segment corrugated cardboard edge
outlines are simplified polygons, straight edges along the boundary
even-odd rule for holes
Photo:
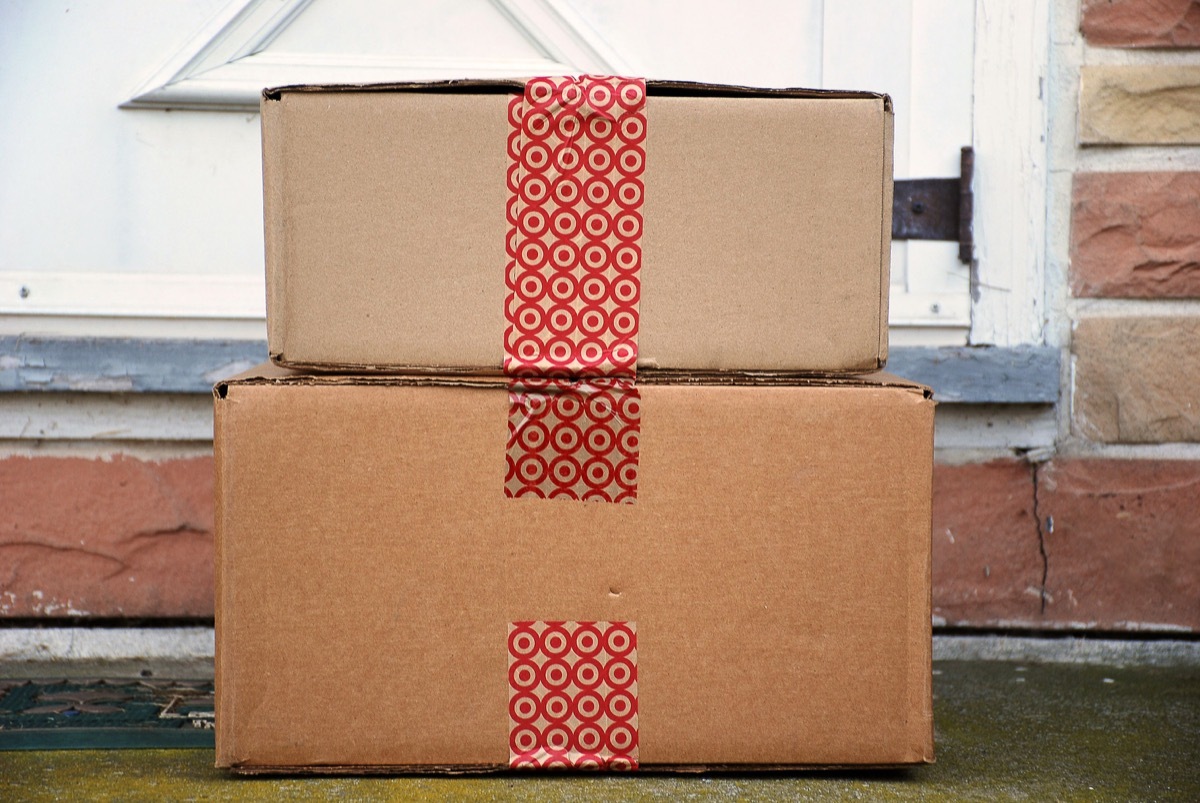
[[[270,358],[272,362],[282,367],[315,375],[326,374],[396,375],[467,376],[485,377],[503,375],[500,367],[493,366],[385,365],[370,363],[334,362],[312,363],[291,360],[278,353],[270,353]],[[887,335],[886,330],[880,333],[882,348],[882,356],[865,361],[861,365],[843,370],[797,371],[778,372],[758,370],[716,369],[705,372],[692,369],[662,369],[639,363],[637,370],[638,376],[655,373],[666,376],[710,375],[715,376],[788,376],[800,379],[839,378],[849,378],[881,370],[886,359]],[[882,313],[886,319],[887,311],[887,293],[883,292]],[[882,280],[882,285],[885,289],[889,282]]]
[[[260,102],[263,175],[265,265],[267,277],[266,315],[270,342],[280,344],[280,355],[270,354],[271,358],[283,358],[284,341],[287,330],[287,316],[283,308],[287,296],[285,288],[287,253],[286,221],[283,216],[283,186],[282,177],[284,173],[283,137],[267,137],[266,130],[279,125],[274,121],[284,112],[281,104],[264,101]]]
[[[213,389],[219,408],[230,387],[245,385],[312,385],[335,386],[354,385],[507,388],[511,380],[502,376],[377,373],[357,375],[299,371],[266,362],[220,382]],[[639,386],[672,385],[770,387],[841,387],[894,388],[918,393],[927,399],[932,399],[932,391],[928,386],[881,371],[854,375],[803,375],[767,372],[694,372],[657,370],[639,372],[637,382]]]
[[[932,647],[932,530],[929,531],[922,550],[913,551],[911,559],[915,563],[908,575],[920,577],[923,593],[907,594],[908,611],[907,618],[913,631],[907,643],[918,645],[918,661],[905,661],[908,672],[918,671],[918,676],[909,678],[904,687],[909,690],[907,711],[919,712],[920,720],[908,729],[913,738],[906,758],[914,763],[934,763],[936,759],[933,704]],[[924,504],[923,520],[932,524],[933,469],[934,457],[931,453],[928,458],[927,491],[921,496]],[[928,420],[928,447],[932,453],[934,442],[934,416],[931,410]]]
[[[514,770],[507,764],[489,765],[331,765],[309,766],[228,766],[231,774],[241,777],[281,775],[426,775],[471,776],[502,774],[539,778],[583,776],[594,777],[599,773],[593,770]],[[642,764],[633,773],[603,772],[598,774],[610,776],[633,775],[648,773],[696,774],[713,773],[732,773],[737,774],[800,771],[852,771],[905,769],[934,762],[929,759],[909,762],[861,764],[683,764]]]
[[[894,187],[894,113],[890,97],[885,96],[883,102],[884,123],[883,128],[883,158],[882,184],[883,204],[881,212],[880,279],[880,316],[878,324],[879,343],[876,369],[883,369],[888,359],[889,337],[890,262],[891,250],[892,214]]]
[[[278,101],[284,92],[374,92],[397,91],[438,92],[480,92],[487,91],[520,92],[527,82],[522,79],[459,79],[453,80],[380,83],[308,84],[283,85],[265,88],[261,94],[264,106],[269,101]],[[773,88],[668,80],[647,80],[646,84],[649,95],[733,96],[859,99],[880,99],[890,114],[893,104],[888,94],[869,91],[791,87]]]
[[[224,396],[224,385],[219,383],[214,389],[214,457],[216,514],[215,531],[215,564],[224,568],[215,573],[215,628],[218,633],[232,627],[232,611],[227,599],[231,581],[228,576],[232,570],[225,556],[228,528],[224,518],[229,506],[224,502],[227,498],[223,478],[230,474],[226,467],[228,438],[222,435],[226,424],[225,406],[219,402]],[[219,638],[215,645],[214,669],[215,715],[217,721],[233,722],[235,701],[233,694],[235,684],[225,682],[232,677],[233,668],[227,665],[227,658]],[[231,767],[238,762],[233,728],[222,729],[218,727],[216,731],[216,767]]]

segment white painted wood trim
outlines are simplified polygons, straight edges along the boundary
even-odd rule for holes
[[[546,58],[485,60],[384,58],[345,54],[302,56],[271,53],[266,47],[310,4],[311,0],[233,0],[120,108],[140,108],[256,112],[263,87],[293,83],[357,83],[464,78],[518,77],[586,72],[628,74],[633,70],[565,0],[490,0],[506,19],[542,53]]]
[[[966,293],[950,292],[922,292],[902,291],[892,288],[889,306],[889,325],[893,327],[926,327],[965,328],[970,325],[970,299]]]
[[[561,64],[574,66],[568,73],[586,72],[622,75],[638,75],[642,73],[628,62],[565,0],[491,0],[492,4],[550,58]]]
[[[108,272],[27,271],[0,271],[0,315],[25,315],[161,318],[178,318],[181,326],[189,319],[260,320],[265,318],[265,297],[264,278],[254,276]],[[958,293],[912,293],[893,290],[890,305],[890,326],[900,327],[961,329],[969,326],[969,299]]]
[[[1048,132],[1047,118],[1050,0],[976,0],[974,133],[975,169],[973,186],[975,255],[971,335],[971,344],[1012,345],[1043,342],[1045,322],[1045,298]]]
[[[210,72],[154,90],[124,104],[121,108],[185,109],[199,111],[221,111],[258,112],[262,88],[296,83],[381,83],[412,80],[446,80],[466,77],[483,78],[503,78],[572,73],[578,71],[550,60],[522,59],[481,61],[449,59],[410,59],[345,56],[312,56],[301,59],[284,55],[266,53],[246,57]]]
[[[0,271],[0,314],[31,315],[165,317],[184,318],[261,319],[265,317],[265,278],[229,275],[210,275],[118,272]]]
[[[254,46],[270,41],[312,0],[233,0],[214,15],[186,46],[175,54],[128,100],[121,104],[121,108],[172,108],[191,105],[187,101],[195,98],[196,92],[179,92],[189,78],[233,61],[253,50]],[[235,92],[227,99],[235,104],[228,108],[243,109],[245,102],[242,92]],[[257,90],[254,104],[257,108]]]
[[[0,393],[0,439],[50,441],[139,441],[208,442],[213,438],[212,403],[209,394]],[[944,404],[938,408],[934,445],[940,449],[990,449],[1045,448],[1053,446],[1056,430],[1054,409],[1047,405],[986,404],[982,405]]]
[[[109,393],[0,393],[0,440],[75,441],[176,441],[208,442],[213,437],[212,400],[208,394],[133,394],[116,391]]]
[[[892,326],[889,335],[889,353],[894,354],[900,349],[908,347],[962,347],[967,343],[968,327],[925,327],[914,325]]]

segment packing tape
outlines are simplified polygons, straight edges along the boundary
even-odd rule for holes
[[[639,463],[641,404],[638,390],[631,380],[597,378],[584,380],[538,379],[514,379],[509,382],[509,429],[505,488],[506,496],[631,503],[637,498]]]
[[[586,768],[620,770],[635,770],[639,765],[637,666],[637,630],[635,622],[522,621],[508,624],[509,732],[510,766],[514,768]]]
[[[506,495],[631,503],[636,501],[640,431],[640,396],[635,385],[641,271],[646,124],[644,80],[614,77],[586,76],[531,79],[509,105],[507,236],[504,370],[511,378]]]
[[[636,369],[639,314],[646,125],[644,80],[585,76],[531,79],[509,105],[508,174],[505,369],[507,375],[569,378],[594,376],[633,377]]]

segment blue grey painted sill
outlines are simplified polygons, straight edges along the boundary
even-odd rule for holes
[[[98,392],[209,393],[214,383],[267,359],[266,342],[168,339],[98,338],[57,338],[0,336],[0,392]],[[1058,401],[1060,352],[1055,347],[1024,346],[1011,348],[933,347],[904,347],[892,349],[887,371],[932,386],[939,401],[957,403],[1024,404],[1054,404]]]

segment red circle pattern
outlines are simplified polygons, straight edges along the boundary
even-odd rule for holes
[[[599,378],[575,382],[564,380],[511,380],[505,491],[509,498],[528,497],[631,503],[636,501],[641,411],[639,390],[631,380]],[[555,342],[564,348],[565,338],[560,336]],[[585,342],[584,354],[590,353],[589,341]]]
[[[621,770],[638,768],[637,636],[635,622],[560,622],[536,621],[509,624],[509,722],[510,765],[515,768],[583,768]],[[565,662],[571,680],[563,686],[560,669]],[[587,679],[581,684],[576,680],[582,672]]]
[[[645,164],[645,81],[605,76],[534,78],[509,103],[507,238],[505,370],[510,376],[592,377],[633,377],[636,366],[636,326],[640,293],[642,176]],[[579,323],[590,310],[602,313],[587,320],[605,322],[599,331],[585,329],[577,323],[568,334],[550,327],[549,308],[566,303],[575,311],[574,320]],[[530,306],[539,306],[547,315],[531,314]],[[584,278],[603,279],[585,286]]]

